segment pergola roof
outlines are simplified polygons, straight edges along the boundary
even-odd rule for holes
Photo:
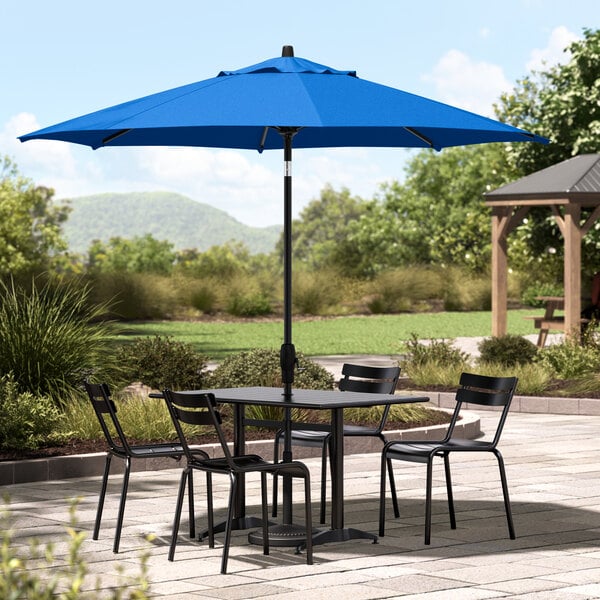
[[[542,204],[548,204],[553,200],[569,200],[585,204],[594,204],[600,200],[600,154],[586,154],[577,156],[529,175],[485,194],[486,202],[490,204],[501,201],[543,200]]]

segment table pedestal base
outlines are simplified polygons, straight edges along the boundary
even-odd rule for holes
[[[232,531],[249,529],[257,527],[262,527],[262,519],[252,516],[248,516],[246,517],[240,517],[232,519]],[[214,533],[221,533],[225,531],[225,523],[224,521],[214,525]],[[208,537],[208,530],[205,529],[197,535],[197,539],[201,541]]]
[[[298,551],[304,549],[306,544],[305,527],[292,524],[290,525],[276,525],[269,528],[269,544],[275,547],[291,547],[296,546]],[[341,542],[353,539],[370,539],[374,544],[378,543],[378,536],[374,534],[361,530],[353,528],[344,528],[340,529],[317,529],[313,530],[313,546],[329,543]],[[262,530],[258,530],[248,534],[248,539],[251,544],[262,545]]]
[[[276,547],[298,547],[306,542],[306,530],[304,526],[293,524],[280,524],[269,527],[269,545]],[[253,544],[258,545],[262,545],[263,541],[262,530],[257,530],[248,534],[248,541]],[[319,529],[313,529],[313,538],[320,533]]]

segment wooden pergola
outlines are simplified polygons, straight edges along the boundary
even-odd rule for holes
[[[581,240],[600,217],[600,154],[588,154],[575,157],[537,172],[485,194],[485,203],[492,208],[492,336],[501,336],[507,333],[507,279],[508,269],[507,242],[508,236],[522,221],[532,207],[550,207],[564,240],[564,329],[567,337],[579,336],[581,305]],[[591,208],[592,212],[582,224],[582,208]]]

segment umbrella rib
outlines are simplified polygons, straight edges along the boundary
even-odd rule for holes
[[[404,129],[425,143],[430,147],[433,148],[434,144],[432,140],[420,133],[416,130],[410,127],[404,127]]]
[[[129,133],[133,129],[122,129],[108,136],[102,140],[102,145],[106,145],[125,134]]]
[[[261,154],[263,150],[266,142],[266,138],[268,134],[269,126],[265,126],[263,130],[263,134],[262,134],[258,150]]]

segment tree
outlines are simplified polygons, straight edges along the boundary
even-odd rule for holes
[[[500,119],[550,138],[551,144],[510,144],[508,158],[518,177],[529,174],[583,153],[595,153],[600,151],[600,30],[584,29],[584,38],[568,46],[571,57],[567,64],[559,64],[520,80],[512,92],[501,96],[500,104],[496,106],[496,113]],[[549,274],[561,273],[563,257],[563,244],[560,232],[548,209],[533,209],[528,215],[527,222],[516,231],[511,242],[511,258],[515,258],[515,265],[522,269],[530,268],[532,264]],[[599,269],[600,230],[593,228],[584,239],[582,253],[583,271],[590,274]],[[583,210],[583,218],[588,218],[590,210]]]
[[[66,250],[67,245],[62,236],[62,224],[67,220],[70,209],[68,206],[53,206],[53,190],[45,187],[35,186],[33,182],[19,174],[16,166],[8,157],[0,158],[0,275],[11,274],[15,275],[24,273],[51,269],[60,252]]]
[[[418,153],[408,164],[406,181],[402,184],[395,182],[382,186],[383,197],[373,201],[367,213],[350,227],[349,244],[355,244],[363,262],[358,268],[365,274],[372,275],[387,268],[418,264],[447,264],[460,265],[479,271],[486,269],[489,263],[491,238],[489,209],[483,204],[483,193],[510,181],[510,172],[503,144],[487,144],[480,146],[459,147],[447,149],[438,154],[427,150]]]
[[[111,238],[108,243],[97,240],[92,243],[88,251],[88,267],[91,272],[111,272],[150,273],[162,275],[170,275],[176,255],[172,243],[155,239],[150,233],[144,236],[128,239],[117,237]]]
[[[223,279],[230,279],[244,273],[249,269],[251,258],[247,247],[241,242],[232,242],[223,245],[213,246],[204,252],[200,252],[196,249],[188,249],[179,252],[177,256],[177,270],[182,273],[196,277],[213,277]]]
[[[367,203],[359,197],[353,197],[348,189],[344,188],[337,192],[329,185],[322,190],[318,199],[313,200],[301,211],[299,219],[293,221],[292,228],[292,243],[294,259],[312,269],[340,266],[344,267],[346,263],[346,253],[339,250],[348,234],[348,225],[361,217],[365,212]],[[283,237],[276,246],[276,251],[281,257],[283,250]]]
[[[579,154],[598,152],[600,147],[600,30],[584,29],[584,38],[572,44],[565,50],[572,56],[568,63],[555,65],[542,72],[534,72],[518,82],[514,90],[501,96],[499,105],[495,106],[496,114],[501,120],[549,138],[552,142],[548,145],[536,144],[510,144],[509,160],[515,169],[525,175],[547,167]]]

